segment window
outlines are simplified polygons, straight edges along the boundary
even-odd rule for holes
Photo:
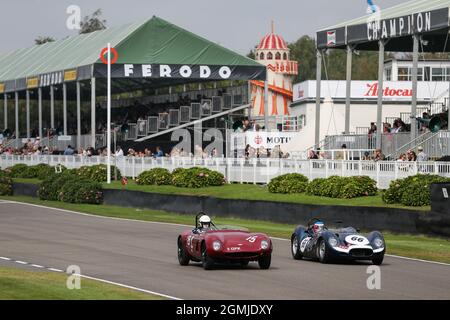
[[[398,81],[412,81],[412,68],[408,67],[399,67],[398,70]],[[419,81],[423,81],[424,79],[424,69],[420,67],[417,71],[418,72],[417,76],[417,80]]]
[[[431,79],[433,81],[444,81],[445,77],[445,68],[432,68]]]
[[[281,60],[281,53],[279,52],[278,51],[275,55],[275,59],[277,60]]]
[[[264,60],[265,55],[264,54],[262,51],[260,54],[260,60]]]
[[[288,60],[287,53],[283,53],[283,60]]]
[[[385,71],[385,75],[384,80],[389,81],[391,81],[392,74],[392,70],[389,66],[389,68],[386,68]]]
[[[273,55],[270,51],[267,55],[267,59],[270,60],[274,59],[273,58]]]
[[[398,70],[398,81],[406,81],[410,80],[408,78],[409,68],[405,67],[399,67]]]

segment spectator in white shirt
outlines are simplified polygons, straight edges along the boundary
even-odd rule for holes
[[[428,161],[428,156],[424,151],[423,147],[419,146],[418,149],[417,161]]]

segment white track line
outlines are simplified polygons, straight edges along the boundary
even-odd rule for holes
[[[80,275],[80,277],[97,281],[125,288],[149,294],[155,295],[169,299],[176,300],[182,300],[182,299],[172,296],[152,291],[136,287],[123,284],[95,277],[84,275]],[[20,264],[27,264],[29,263],[25,262],[18,260],[14,260],[10,258],[4,257],[0,257],[0,259],[11,261]],[[60,273],[64,273],[64,271],[60,269],[54,268],[46,268],[47,270]],[[44,268],[46,267],[40,265],[34,264],[30,264],[28,265],[37,268]]]
[[[85,213],[70,210],[51,207],[15,201],[0,201],[0,204],[4,203],[7,204],[14,204],[25,205],[58,211],[80,215],[85,216],[97,218],[111,219],[115,220],[136,222],[153,224],[191,227],[190,225],[181,224],[173,223],[159,222],[140,220],[124,218],[103,216]],[[441,262],[431,261],[419,259],[393,255],[386,254],[386,256],[413,261],[422,262],[441,265],[450,266],[450,264]],[[290,241],[290,239],[281,238],[275,237],[271,237],[271,239],[283,241]]]

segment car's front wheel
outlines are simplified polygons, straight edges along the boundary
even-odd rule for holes
[[[318,258],[321,263],[328,263],[330,259],[329,249],[328,248],[324,239],[321,239],[317,248],[317,256]]]
[[[210,257],[208,256],[206,246],[203,242],[202,249],[202,265],[205,270],[210,270],[213,268],[214,264],[214,260]]]
[[[178,260],[180,264],[180,265],[184,266],[188,265],[190,261],[190,257],[186,250],[183,246],[181,238],[178,241]]]
[[[295,260],[299,260],[302,259],[303,256],[300,249],[300,240],[297,235],[295,235],[292,237],[291,244],[291,251],[292,255]]]
[[[260,258],[259,258],[258,262],[260,269],[269,269],[271,264],[271,254],[267,254],[269,255],[265,255]]]

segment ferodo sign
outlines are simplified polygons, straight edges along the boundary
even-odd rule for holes
[[[111,66],[111,76],[114,78],[163,78],[186,79],[207,79],[211,80],[240,79],[255,79],[260,80],[265,78],[265,67],[253,66],[237,66],[215,65],[185,65],[163,64],[115,64]],[[94,70],[94,75],[98,77],[102,77],[106,76],[107,70],[107,66],[103,64],[96,64]]]

